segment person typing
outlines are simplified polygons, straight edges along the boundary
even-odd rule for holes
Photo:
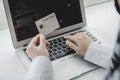
[[[80,32],[82,33],[77,33],[73,35],[64,36],[64,37],[66,40],[66,44],[75,51],[76,51],[76,53],[80,55],[85,58],[84,59],[100,66],[104,68],[108,68],[105,66],[110,66],[109,70],[109,74],[107,75],[105,80],[114,80],[111,75],[115,74],[116,70],[119,72],[116,74],[120,75],[119,68],[120,70],[120,32],[118,33],[118,37],[114,53],[113,52],[113,51],[106,47],[100,44],[95,43],[88,37],[86,33]],[[28,44],[27,49],[26,51],[28,55],[32,60],[32,62],[26,78],[26,80],[52,80],[53,78],[53,74],[52,65],[49,58],[49,49],[50,43],[45,39],[44,35],[40,34],[38,34],[38,35],[34,37],[30,43]],[[118,13],[120,13],[120,0],[115,0],[116,10],[117,8]],[[120,76],[116,76],[118,77],[118,80],[120,80]],[[110,58],[112,57],[112,59]],[[113,58],[112,56],[113,55]],[[112,64],[111,62],[112,61]]]

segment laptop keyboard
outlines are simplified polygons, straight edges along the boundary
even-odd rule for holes
[[[66,43],[66,39],[63,37],[59,37],[55,39],[49,41],[50,43],[49,50],[50,60],[52,61],[60,58],[70,54],[75,53],[75,51],[67,46]],[[83,31],[86,32],[87,35],[94,41],[98,41],[95,37],[88,32],[87,31]],[[71,35],[75,34],[74,32],[73,34],[69,34]],[[81,32],[81,31],[80,30],[80,32]],[[76,33],[77,33],[77,32],[76,31]],[[25,51],[25,50],[24,49],[24,51]],[[27,56],[28,56],[28,55],[27,54]]]
[[[62,57],[70,54],[76,52],[70,48],[66,45],[66,39],[62,37],[59,37],[59,38],[49,41],[51,45],[50,45],[49,49],[50,48],[49,52],[50,54],[50,59],[51,61]]]

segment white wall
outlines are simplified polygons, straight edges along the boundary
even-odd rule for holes
[[[85,6],[89,6],[94,5],[100,3],[102,3],[108,1],[112,1],[110,0],[84,0],[84,2]]]
[[[2,30],[8,28],[7,22],[4,10],[3,4],[2,1],[4,0],[0,0],[0,30]],[[96,4],[107,1],[111,1],[109,0],[84,0],[85,6],[88,6]]]

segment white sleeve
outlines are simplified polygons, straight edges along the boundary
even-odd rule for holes
[[[52,65],[50,61],[47,57],[43,56],[38,56],[40,57],[37,57],[34,59],[33,60],[28,71],[27,76],[25,80],[52,80],[53,76],[52,69]]]
[[[86,58],[84,59],[95,64],[104,68],[107,68],[111,63],[111,58],[113,54],[113,50],[103,45],[93,42],[92,42],[88,48],[88,49],[84,58]]]

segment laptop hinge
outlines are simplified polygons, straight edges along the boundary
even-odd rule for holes
[[[71,32],[75,31],[79,29],[83,29],[81,28],[76,28],[78,29],[71,30],[60,34],[53,36],[46,38],[47,39],[48,39],[58,36]]]

